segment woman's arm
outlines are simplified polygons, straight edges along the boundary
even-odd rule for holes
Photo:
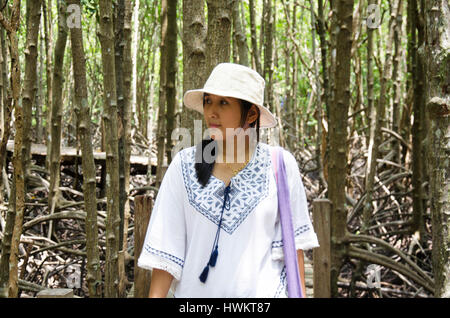
[[[299,270],[301,281],[302,295],[303,293],[304,298],[306,298],[306,293],[305,274],[304,259],[304,255],[303,250],[297,250],[298,262]]]
[[[166,271],[154,268],[152,271],[150,289],[149,294],[149,298],[163,298],[167,297],[168,292],[173,279],[173,276],[167,272]]]

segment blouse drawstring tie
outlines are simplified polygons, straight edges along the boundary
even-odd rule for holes
[[[218,254],[218,243],[220,234],[221,224],[222,222],[224,209],[230,210],[230,199],[229,195],[231,187],[231,181],[229,185],[225,187],[224,196],[224,202],[223,204],[219,222],[213,246],[210,256],[210,258],[207,264],[203,270],[199,278],[202,283],[205,283],[207,279],[209,271],[209,266],[213,267],[216,265]]]

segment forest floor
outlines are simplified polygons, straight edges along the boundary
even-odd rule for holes
[[[20,245],[19,284],[21,292],[20,297],[35,297],[38,291],[47,288],[74,288],[75,296],[87,298],[85,236],[83,218],[78,217],[83,210],[82,175],[80,163],[61,164],[61,198],[54,213],[67,214],[66,218],[54,220],[53,233],[49,234],[49,221],[45,218],[50,214],[47,204],[49,178],[48,173],[42,163],[34,160],[28,184],[23,234]],[[406,174],[396,179],[392,177],[404,171],[384,167],[378,175],[380,184],[374,204],[376,208],[370,234],[385,241],[406,254],[425,272],[431,276],[431,236],[429,232],[429,215],[425,221],[428,231],[425,237],[410,234],[405,226],[411,215],[410,176]],[[364,264],[361,270],[357,271],[359,261],[347,258],[341,271],[338,284],[341,297],[432,297],[432,294],[403,275],[387,268],[379,267],[380,285],[376,288],[368,286],[367,281],[369,273],[366,269],[369,264]],[[350,233],[359,234],[361,219],[361,207],[365,159],[360,153],[351,154],[348,203],[349,210],[348,229]],[[127,294],[131,298],[134,266],[134,199],[136,195],[147,194],[154,195],[153,191],[148,189],[148,185],[152,183],[152,177],[144,174],[132,174],[130,181],[130,216],[127,240],[128,249],[125,258],[125,267],[128,281]],[[298,161],[310,208],[314,199],[325,197],[326,192],[321,190],[313,153],[306,148],[293,152]],[[103,266],[105,258],[105,225],[106,211],[105,194],[101,192],[102,176],[102,165],[97,163],[97,191],[98,205],[100,258]],[[150,148],[147,141],[142,138],[133,149],[133,155],[147,157],[153,156],[156,152],[155,147]],[[5,202],[0,202],[0,239],[2,239],[8,202],[8,188],[3,188]],[[309,280],[307,278],[308,295],[312,297],[312,251],[306,251]],[[398,261],[399,257],[372,245],[372,250]],[[11,184],[12,168],[11,162],[8,167],[9,184]],[[148,149],[152,149],[151,156]]]

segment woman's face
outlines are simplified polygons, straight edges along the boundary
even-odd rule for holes
[[[204,104],[203,108],[205,121],[210,133],[211,138],[217,140],[226,140],[227,128],[231,128],[233,131],[240,127],[241,119],[241,104],[238,99],[231,97],[226,97],[205,93],[204,98]]]

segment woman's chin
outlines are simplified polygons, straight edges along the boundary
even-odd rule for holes
[[[211,134],[213,135],[209,135],[211,136],[209,137],[215,141],[223,141],[224,139],[223,137],[215,135]]]
[[[223,134],[221,130],[217,128],[209,128],[209,134],[210,138],[216,141],[223,140]]]

